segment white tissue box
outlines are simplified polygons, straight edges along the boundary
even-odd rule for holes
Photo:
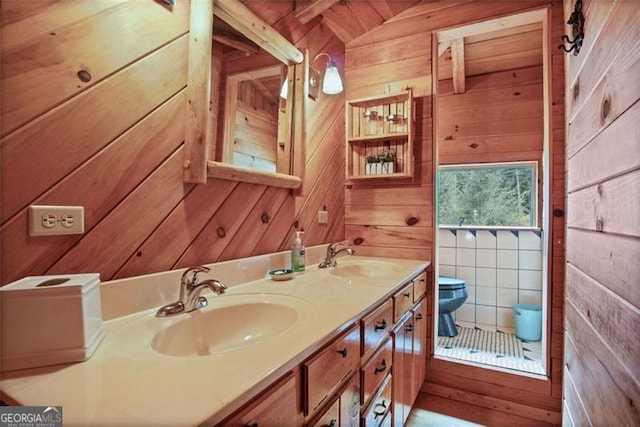
[[[99,273],[27,277],[0,288],[1,325],[0,352],[0,371],[9,371],[28,368],[83,361],[88,359],[94,352],[104,336],[100,296]]]

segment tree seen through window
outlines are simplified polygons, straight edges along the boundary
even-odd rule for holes
[[[443,225],[459,225],[482,226],[531,227],[536,225],[535,199],[536,195],[535,164],[526,164],[455,166],[448,166],[439,168],[438,209],[438,224]]]

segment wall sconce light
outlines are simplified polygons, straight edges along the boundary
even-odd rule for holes
[[[344,88],[338,69],[335,63],[327,53],[318,53],[309,68],[309,80],[308,85],[309,95],[312,99],[316,99],[318,94],[320,80],[322,80],[322,92],[328,95],[333,95],[341,93]],[[326,56],[328,60],[323,79],[321,72],[313,66],[320,56]]]
[[[285,78],[281,88],[280,94],[280,98],[285,99],[287,99],[288,93],[288,79],[286,76]]]

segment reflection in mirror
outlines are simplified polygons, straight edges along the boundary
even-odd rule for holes
[[[285,42],[267,42],[251,33],[242,34],[246,20],[227,14],[223,10],[214,8],[211,91],[213,114],[218,119],[211,130],[215,148],[208,166],[209,176],[244,181],[265,183],[292,188],[299,186],[301,175],[296,171],[293,138],[295,130],[293,123],[294,102],[298,102],[293,89],[284,99],[280,95],[284,81],[292,83],[297,69],[293,62],[298,59],[283,59],[283,55],[272,52],[273,46],[285,50],[293,46]],[[277,40],[283,37],[269,27],[264,33],[265,40]],[[295,53],[302,55],[294,46]]]
[[[285,129],[286,111],[286,100],[280,97],[281,84],[286,78],[287,67],[280,63],[269,66],[260,65],[253,67],[247,58],[253,55],[264,53],[257,45],[242,35],[221,19],[214,19],[214,54],[218,55],[224,70],[226,65],[238,60],[251,67],[223,76],[225,88],[221,104],[225,117],[222,139],[222,149],[221,160],[226,163],[261,171],[289,173],[289,164],[278,163],[278,147],[286,147]]]

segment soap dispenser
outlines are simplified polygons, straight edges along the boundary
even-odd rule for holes
[[[304,235],[304,231],[296,231],[296,238],[293,246],[291,252],[291,267],[294,272],[301,272],[305,270],[305,247],[302,241],[302,236]]]

